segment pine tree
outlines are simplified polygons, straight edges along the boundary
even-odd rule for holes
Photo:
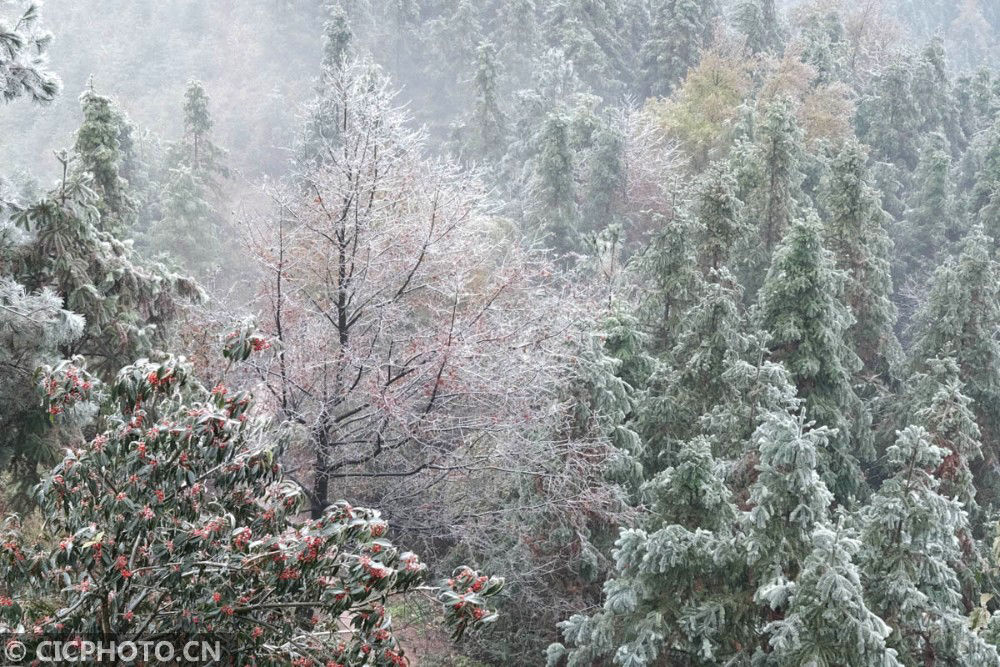
[[[817,12],[809,16],[802,30],[802,61],[816,69],[816,75],[812,82],[816,85],[828,85],[843,79],[847,65],[849,49],[844,25],[840,13],[836,11]]]
[[[40,27],[40,3],[31,2],[15,17],[0,15],[0,96],[4,102],[10,102],[24,95],[36,102],[44,103],[52,101],[58,93],[61,85],[59,78],[48,69],[46,52],[51,40],[51,35]]]
[[[584,163],[587,167],[586,180],[583,190],[585,220],[584,225],[589,232],[598,233],[619,221],[615,215],[621,210],[617,205],[625,197],[626,179],[626,166],[624,160],[625,139],[620,129],[602,118],[599,126],[591,133],[589,150]]]
[[[130,193],[129,184],[121,175],[125,157],[121,141],[124,136],[129,136],[128,123],[123,113],[110,98],[96,94],[92,87],[82,94],[80,100],[83,113],[83,121],[77,132],[74,152],[77,158],[75,164],[78,169],[88,172],[91,176],[91,186],[97,194],[97,205],[100,216],[98,225],[102,231],[109,231],[119,236],[131,230],[135,222],[137,205]]]
[[[847,534],[843,527],[835,529],[822,525],[812,533],[812,549],[792,589],[787,612],[784,617],[767,625],[764,629],[769,636],[769,653],[755,656],[754,665],[850,665],[860,667],[897,667],[902,664],[894,650],[885,645],[891,628],[866,606],[859,573],[853,559],[860,547],[859,541]]]
[[[648,279],[651,286],[642,314],[652,332],[651,346],[654,351],[668,350],[675,344],[679,321],[689,305],[696,299],[701,279],[697,266],[695,239],[697,225],[686,212],[681,211],[671,220],[659,218],[660,228],[653,239],[649,251],[641,259],[639,269]]]
[[[296,165],[299,171],[305,171],[330,160],[330,152],[338,141],[343,110],[337,105],[338,92],[344,83],[342,77],[343,71],[352,54],[353,35],[342,7],[338,2],[331,10],[331,17],[325,25],[324,36],[324,53],[321,72],[316,88],[316,96],[306,109],[306,119],[296,149]]]
[[[902,352],[893,330],[896,319],[896,309],[891,301],[892,283],[889,258],[892,246],[886,231],[887,216],[881,207],[878,194],[871,185],[866,164],[867,153],[856,140],[849,140],[833,160],[830,175],[824,191],[823,202],[828,218],[825,227],[825,245],[833,254],[836,268],[846,276],[842,298],[851,311],[854,321],[846,333],[848,343],[864,364],[860,371],[867,383],[879,379],[884,383],[893,367],[899,363]]]
[[[353,35],[346,12],[339,0],[331,6],[328,19],[324,26],[324,42],[322,66],[325,77],[342,67],[345,63],[350,53]]]
[[[1000,321],[1000,301],[998,297],[998,269],[989,252],[992,242],[977,225],[966,239],[963,252],[957,260],[948,259],[934,274],[929,295],[915,317],[915,332],[909,363],[913,371],[922,372],[926,370],[929,358],[954,356],[965,391],[973,401],[973,408],[985,447],[983,465],[988,471],[997,465],[1000,452],[990,445],[1000,433],[1000,346],[994,334]],[[980,478],[980,483],[990,490],[988,497],[991,502],[996,494],[991,473]]]
[[[931,434],[919,427],[907,427],[886,453],[893,476],[885,482],[862,512],[862,548],[859,559],[867,600],[872,610],[888,621],[894,631],[886,643],[896,650],[905,665],[939,661],[948,664],[1000,665],[995,647],[987,644],[970,629],[964,611],[960,580],[953,566],[964,559],[960,535],[968,541],[970,532],[966,514],[958,500],[941,495],[936,471],[944,469],[950,451],[934,444]]]
[[[712,21],[719,12],[715,0],[656,0],[650,9],[651,17],[650,38],[644,42],[639,56],[644,77],[647,96],[667,96],[684,77],[688,69],[696,64],[701,50],[710,37]]]
[[[909,419],[927,431],[934,445],[943,449],[945,454],[941,464],[935,472],[941,494],[948,498],[957,498],[971,517],[977,515],[976,492],[970,464],[982,457],[981,434],[972,409],[972,400],[966,395],[956,360],[951,356],[940,356],[925,361],[926,372],[915,373],[907,383],[911,393],[907,398]]]
[[[728,352],[740,349],[742,332],[741,293],[735,280],[724,267],[712,271],[699,291],[697,300],[685,311],[678,324],[676,342],[670,352],[674,368],[665,397],[669,403],[667,410],[669,422],[656,425],[673,437],[683,439],[692,437],[697,431],[699,418],[722,401],[727,389],[724,373]]]
[[[737,179],[740,197],[747,205],[747,219],[758,221],[758,237],[750,242],[750,246],[741,257],[743,281],[748,299],[755,298],[774,251],[800,210],[803,151],[802,146],[803,132],[796,122],[792,101],[782,96],[766,108],[753,145],[734,151],[732,169]]]
[[[947,73],[948,68],[943,40],[940,36],[934,36],[926,46],[916,61],[913,82],[913,93],[922,120],[920,133],[941,132],[946,136],[951,144],[957,148],[963,148],[966,138],[961,131],[958,111],[953,93],[951,80]]]
[[[697,215],[701,228],[702,236],[699,243],[699,263],[706,276],[713,271],[718,271],[729,265],[733,250],[746,240],[748,232],[743,203],[738,199],[736,179],[724,163],[716,163],[709,168],[697,195]]]
[[[918,101],[914,98],[913,85],[914,75],[912,65],[904,60],[890,64],[877,74],[870,87],[870,92],[860,100],[857,115],[858,137],[873,149],[873,154],[877,160],[891,163],[908,170],[915,169],[919,157],[916,144],[923,121]]]
[[[986,135],[981,164],[977,166],[974,185],[969,196],[969,215],[972,220],[980,222],[989,236],[995,240],[1000,236],[1000,119],[998,119]]]
[[[838,298],[844,276],[834,268],[831,253],[822,246],[818,222],[812,218],[795,223],[785,240],[776,252],[761,292],[758,317],[759,326],[770,334],[769,346],[774,360],[782,362],[788,369],[805,403],[808,419],[837,430],[821,457],[823,478],[841,503],[850,503],[852,498],[864,495],[866,485],[857,458],[873,455],[870,418],[852,386],[850,378],[860,367],[860,360],[845,343],[845,334],[853,322],[850,312]]]
[[[584,667],[603,657],[613,656],[615,664],[637,667],[656,665],[675,657],[696,664],[716,664],[730,654],[734,645],[750,645],[746,625],[740,626],[742,598],[738,593],[738,555],[732,534],[737,514],[717,461],[712,456],[708,442],[695,438],[680,449],[677,465],[662,472],[643,489],[655,510],[652,520],[657,528],[623,530],[615,546],[615,576],[604,584],[605,600],[601,609],[591,616],[577,614],[560,625],[568,647],[555,643],[548,649],[548,665],[558,665],[564,658],[571,667]]]
[[[554,111],[547,116],[539,132],[537,154],[534,170],[533,197],[537,209],[535,217],[550,236],[552,245],[558,253],[563,254],[576,249],[579,243],[578,214],[574,178],[574,161],[570,150],[569,119],[562,111]]]
[[[754,601],[761,606],[780,613],[787,608],[794,583],[813,547],[813,531],[828,524],[828,512],[833,496],[817,472],[821,452],[827,449],[831,433],[826,427],[814,428],[805,423],[805,415],[794,416],[790,411],[780,409],[766,414],[753,436],[756,478],[750,488],[747,503],[751,508],[743,515],[746,556],[755,584]]]
[[[162,218],[154,223],[147,241],[151,247],[179,261],[186,270],[203,278],[216,273],[221,265],[225,246],[224,220],[217,209],[222,190],[216,176],[228,176],[228,170],[222,162],[224,152],[211,141],[211,130],[214,124],[208,108],[208,97],[200,83],[192,81],[188,83],[184,106],[184,134],[181,140],[168,148],[167,169],[160,198]]]
[[[214,125],[209,108],[209,98],[202,84],[193,80],[188,82],[183,106],[184,118],[184,136],[178,147],[178,161],[184,163],[193,170],[204,174],[225,173],[226,169],[221,164],[222,151],[211,142],[211,131]]]
[[[481,42],[477,49],[476,70],[474,80],[476,97],[473,123],[476,135],[475,154],[484,157],[496,156],[503,153],[506,131],[506,118],[500,106],[499,75],[499,65],[495,46],[489,42]]]
[[[945,137],[938,132],[929,136],[920,157],[920,161],[915,177],[915,188],[907,203],[907,212],[899,230],[896,246],[898,261],[894,277],[897,288],[909,278],[922,285],[929,277],[930,271],[925,268],[938,266],[941,254],[947,250],[949,243],[957,241],[961,230],[955,219],[959,214],[954,196],[951,173],[951,159]]]
[[[765,52],[778,53],[782,50],[783,42],[782,33],[774,0],[739,0],[734,8],[732,22],[737,31],[744,37],[746,46],[754,54]]]

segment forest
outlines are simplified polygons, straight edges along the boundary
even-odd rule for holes
[[[41,645],[222,639],[225,657],[196,664],[315,667],[1000,666],[1000,3],[996,0],[243,0],[0,0],[0,662],[42,664]]]

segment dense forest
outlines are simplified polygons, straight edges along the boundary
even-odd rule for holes
[[[1000,4],[993,0],[112,0],[0,0],[0,633],[34,647],[41,638],[225,637],[226,664],[379,667],[802,665],[1000,665],[1000,71]]]

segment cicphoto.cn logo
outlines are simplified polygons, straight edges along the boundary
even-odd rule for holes
[[[6,665],[27,664],[166,664],[218,664],[223,660],[222,642],[212,639],[188,639],[183,641],[159,640],[128,640],[75,638],[71,639],[38,639],[28,642],[10,638],[4,642],[2,655]]]

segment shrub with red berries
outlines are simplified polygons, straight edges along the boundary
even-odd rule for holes
[[[457,639],[469,628],[480,628],[497,617],[487,604],[503,582],[463,568],[442,588],[425,585],[426,567],[413,553],[402,551],[386,538],[387,526],[377,511],[336,502],[317,520],[302,519],[303,495],[299,487],[283,477],[280,462],[282,438],[263,421],[251,418],[252,396],[219,384],[211,390],[198,383],[182,358],[154,362],[143,359],[121,370],[113,384],[103,390],[75,364],[65,364],[45,372],[41,391],[51,409],[102,398],[97,433],[86,445],[70,450],[36,490],[52,539],[43,544],[26,542],[16,517],[8,518],[0,531],[0,630],[112,635],[124,639],[140,639],[164,633],[218,633],[232,639],[229,649],[240,654],[240,664],[365,665],[404,665],[405,653],[396,638],[387,608],[391,597],[413,590],[438,598]],[[226,343],[227,357],[238,360],[255,347],[253,335],[238,334]]]

